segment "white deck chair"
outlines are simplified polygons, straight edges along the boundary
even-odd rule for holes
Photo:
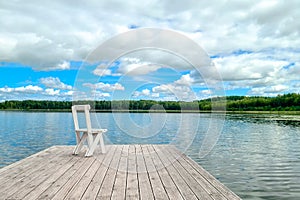
[[[106,132],[108,130],[106,129],[92,129],[91,125],[90,112],[90,105],[75,105],[73,106],[72,107],[72,112],[75,128],[76,138],[77,144],[73,152],[73,154],[78,154],[82,148],[85,141],[87,140],[87,146],[88,148],[86,152],[85,156],[92,156],[95,149],[100,141],[100,145],[102,153],[105,153],[105,148],[103,139],[102,134]],[[77,112],[79,111],[84,112],[86,121],[86,128],[80,128],[79,125]]]

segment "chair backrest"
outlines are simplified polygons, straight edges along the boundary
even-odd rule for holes
[[[74,122],[75,130],[79,130],[80,129],[79,124],[77,112],[84,112],[86,121],[86,127],[88,131],[91,131],[92,127],[91,126],[90,114],[89,112],[91,107],[89,106],[91,105],[73,105],[72,108],[72,113]]]

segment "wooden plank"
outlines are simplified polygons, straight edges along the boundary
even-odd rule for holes
[[[108,153],[88,158],[83,157],[83,155],[75,156],[71,155],[72,147],[54,147],[39,153],[29,158],[12,165],[1,171],[1,178],[4,182],[0,182],[0,197],[4,199],[95,199],[200,199],[241,199],[222,184],[200,166],[174,147],[167,145],[107,145]],[[21,172],[16,172],[19,168]]]
[[[15,162],[9,165],[2,168],[0,168],[0,181],[2,177],[5,177],[2,175],[8,175],[8,174],[13,171],[10,169],[17,169],[19,166],[21,171],[22,168],[24,168],[24,165],[30,165],[30,163],[32,160],[36,160],[38,158],[42,155],[45,156],[45,154],[51,154],[52,151],[56,150],[56,146],[53,146],[46,149],[29,156],[21,160]]]
[[[70,191],[78,182],[81,178],[85,174],[95,161],[95,158],[93,157],[86,157],[81,159],[87,159],[87,162],[79,168],[76,172],[60,189],[53,197],[52,199],[56,199],[59,200],[64,199],[65,195],[66,197]]]
[[[170,161],[167,157],[166,150],[166,148],[169,148],[168,144],[163,146],[161,145],[155,147],[155,150],[165,167],[168,173],[179,191],[183,197],[185,199],[189,200],[193,200],[198,199],[189,186],[184,180],[178,173],[178,172],[173,165],[173,160],[171,159]]]
[[[170,149],[165,147],[166,151],[164,151],[164,152],[169,160],[173,163],[172,164],[179,174],[184,180],[188,185],[189,187],[197,197],[197,198],[202,199],[212,199],[212,197],[207,193],[205,189],[201,187],[194,178],[194,177],[190,175],[186,169],[182,167],[178,161],[179,160],[177,160],[173,158],[172,160],[173,155],[168,151]]]
[[[112,195],[111,199],[125,199],[126,195],[127,176],[128,157],[128,155],[129,145],[124,145],[121,155],[120,161],[119,164],[117,171],[115,182],[113,188]]]
[[[34,190],[35,190],[36,187],[45,181],[49,178],[58,170],[62,167],[69,162],[73,162],[72,160],[75,158],[66,157],[65,158],[59,159],[56,161],[52,163],[47,166],[47,173],[41,172],[43,173],[38,173],[36,177],[25,185],[24,187],[17,187],[16,192],[8,198],[11,199],[24,199],[25,196],[30,192]]]
[[[157,171],[151,157],[151,153],[155,153],[148,150],[148,145],[143,145],[142,148],[142,150],[146,165],[146,169],[148,173],[152,188],[153,194],[155,199],[168,199],[165,189],[161,181]]]
[[[31,166],[35,166],[35,168],[39,168],[45,164],[43,161],[43,157],[41,156],[40,156],[35,159],[29,160],[28,159],[29,163],[24,161],[24,164],[17,166],[6,171],[9,173],[3,173],[1,177],[0,178],[1,184],[5,185],[7,182],[11,182],[11,180],[15,180],[23,176],[23,174],[28,174],[30,170],[34,170],[35,169]],[[48,158],[51,159],[51,157]]]
[[[170,149],[173,154],[179,156],[185,160],[187,162],[200,174],[212,185],[221,193],[228,199],[233,200],[238,199],[236,200],[242,199],[234,193],[223,184],[219,181],[202,167],[199,165],[194,161],[184,154],[183,154],[177,149],[173,147],[173,148]]]
[[[152,146],[148,146],[148,150],[152,152],[151,155],[151,157],[158,173],[166,191],[168,195],[169,199],[183,199],[183,198],[177,187],[170,176],[163,163],[159,157],[157,153],[157,145],[150,145]]]
[[[137,170],[136,157],[135,146],[130,144],[129,149],[128,162],[128,166],[127,170],[128,170],[127,174],[127,178],[126,195],[126,199],[139,199],[139,195],[138,180]]]
[[[153,193],[152,189],[149,175],[147,171],[146,165],[143,154],[141,145],[136,145],[136,153],[137,159],[136,157],[137,163],[137,169],[138,177],[140,200],[149,199],[154,199]]]
[[[117,146],[113,145],[114,146],[106,146],[107,152],[105,158],[98,169],[94,177],[92,178],[90,183],[82,197],[82,199],[86,199],[87,200],[92,199],[96,199],[96,197],[99,191],[102,184],[103,184],[103,180],[106,174],[111,162],[115,156],[115,151],[116,153]]]
[[[71,168],[75,166],[75,164],[79,161],[80,157],[75,157],[69,162],[68,162],[54,173],[43,182],[39,185],[33,190],[26,195],[23,199],[24,200],[38,199],[41,194],[43,193],[57,181],[68,171],[72,169]]]
[[[213,199],[218,200],[224,200],[228,199],[224,196],[209,182],[198,172],[185,160],[181,157],[175,152],[171,152],[171,154],[173,157],[173,158],[177,159],[177,160],[186,171],[196,180],[201,187],[205,189],[205,190]],[[167,150],[172,151],[173,147],[172,149],[171,147]]]
[[[12,177],[10,181],[1,183],[0,192],[0,196],[2,197],[6,196],[7,197],[13,194],[19,190],[32,180],[36,178],[46,172],[49,168],[50,167],[56,164],[56,156],[54,153],[49,155],[49,159],[44,159],[37,162],[39,163],[33,162],[33,164],[27,171]],[[56,152],[58,153],[62,153],[62,149]]]
[[[112,191],[115,180],[117,170],[120,159],[122,153],[123,145],[118,145],[116,150],[115,155],[109,166],[106,174],[105,175],[103,182],[101,186],[98,194],[96,198],[97,199],[110,199],[112,194]]]
[[[61,188],[62,187],[75,175],[82,166],[87,165],[88,159],[85,159],[79,156],[78,155],[79,160],[72,165],[66,172],[50,185],[49,185],[47,189],[39,195],[37,199],[52,199],[54,196]]]
[[[3,168],[2,167],[2,172],[0,175],[0,183],[4,185],[7,182],[16,179],[16,177],[21,177],[23,173],[28,174],[30,170],[34,170],[35,169],[31,166],[35,166],[35,168],[38,168],[45,164],[44,160],[47,158],[47,161],[56,155],[54,153],[57,149],[57,147],[51,147],[51,148],[44,150],[29,157],[19,161],[15,164],[10,165]]]
[[[65,198],[68,199],[81,199],[90,183],[91,183],[92,178],[93,178],[101,165],[107,154],[102,154],[100,155],[95,155],[96,160],[85,174],[79,181],[72,189]]]

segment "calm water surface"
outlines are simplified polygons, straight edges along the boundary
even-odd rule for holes
[[[94,126],[99,126],[109,130],[105,137],[106,143],[121,144],[146,143],[165,144],[172,143],[201,165],[228,187],[244,199],[300,199],[300,122],[291,120],[276,116],[236,115],[184,114],[156,114],[138,113],[134,114],[118,113],[98,113],[92,116]],[[18,112],[0,112],[0,168],[53,145],[75,145],[75,137],[71,113],[40,113]]]

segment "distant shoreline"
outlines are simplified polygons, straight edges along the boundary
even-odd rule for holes
[[[215,97],[209,99],[190,101],[167,101],[145,100],[110,100],[112,101],[102,100],[94,101],[90,100],[68,101],[29,100],[22,100],[24,101],[12,100],[4,101],[0,103],[0,110],[47,112],[70,112],[72,105],[79,104],[87,104],[91,105],[92,109],[97,112],[120,112],[143,113],[201,113],[217,113],[250,114],[266,114],[289,115],[300,115],[300,94],[291,93],[289,94],[279,95],[275,97],[259,97],[237,96]]]
[[[300,111],[224,111],[198,110],[92,110],[92,112],[103,113],[203,113],[224,114],[256,114],[275,115],[300,115]],[[0,109],[0,111],[23,112],[71,112],[71,109]]]

